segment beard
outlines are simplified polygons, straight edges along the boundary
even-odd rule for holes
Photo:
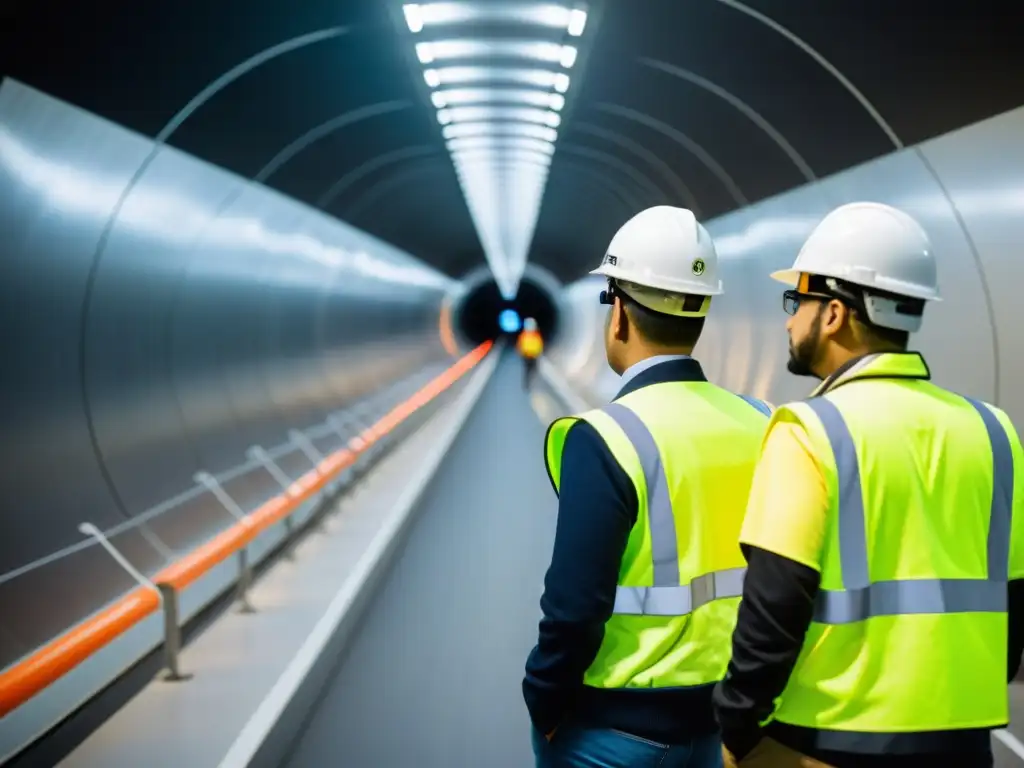
[[[789,359],[786,367],[790,373],[799,376],[812,376],[820,378],[813,372],[812,368],[820,342],[822,315],[819,310],[807,335],[795,345],[791,336],[789,344]]]

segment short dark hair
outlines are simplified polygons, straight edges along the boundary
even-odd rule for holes
[[[665,347],[678,348],[695,346],[702,332],[706,317],[681,317],[654,311],[640,304],[634,299],[620,290],[617,294],[621,299],[631,321],[642,337],[653,344]]]

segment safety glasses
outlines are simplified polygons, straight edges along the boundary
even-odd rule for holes
[[[616,288],[612,281],[609,280],[608,287],[599,293],[599,302],[603,305],[613,305],[617,293]]]
[[[823,294],[803,293],[797,290],[791,289],[783,292],[783,308],[787,315],[795,315],[803,301],[832,301],[835,297]]]

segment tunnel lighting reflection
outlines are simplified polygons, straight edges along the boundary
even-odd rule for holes
[[[574,46],[564,45],[545,41],[527,40],[482,39],[451,39],[445,40],[422,42],[416,44],[416,53],[420,62],[426,64],[441,60],[488,57],[513,58],[522,58],[559,64],[567,69],[572,67],[576,60],[577,50]]]
[[[498,320],[499,326],[503,332],[511,334],[519,331],[521,327],[521,320],[519,315],[514,309],[505,309],[500,312]]]
[[[525,163],[539,165],[546,167],[551,164],[551,156],[526,150],[514,150],[503,152],[487,149],[476,149],[460,151],[452,154],[453,159],[457,162],[473,160],[495,163]]]
[[[419,33],[425,26],[479,22],[500,22],[535,25],[566,30],[570,36],[580,36],[585,28],[588,13],[580,7],[570,8],[559,4],[538,2],[529,3],[465,2],[442,2],[411,4],[404,5],[403,10],[410,32]]]
[[[281,261],[275,266],[277,278],[308,273],[323,281],[323,272],[308,267],[326,267],[342,274],[362,276],[374,280],[435,287],[449,287],[452,281],[417,263],[404,253],[375,240],[369,253],[359,242],[366,236],[350,226],[316,211],[280,227],[265,219],[225,214],[211,217],[211,210],[197,199],[156,183],[141,183],[132,190],[129,204],[121,209],[117,226],[167,242],[195,246],[196,233],[201,233],[203,245],[212,249],[252,250],[280,257]],[[125,180],[115,173],[104,173],[97,169],[80,169],[38,153],[32,145],[22,143],[13,133],[0,131],[0,167],[18,181],[46,196],[51,209],[64,216],[108,217],[111,204],[123,190]]]
[[[482,136],[499,137],[513,137],[534,138],[554,144],[558,135],[555,129],[534,124],[517,123],[478,122],[476,123],[463,123],[445,126],[442,132],[445,139],[469,138]]]
[[[559,111],[564,107],[565,99],[561,94],[538,90],[502,88],[457,88],[432,92],[431,96],[434,106],[440,109],[451,106],[485,103],[504,103],[519,104]]]
[[[494,149],[498,150],[513,149],[527,149],[549,155],[554,153],[554,145],[545,141],[528,138],[489,136],[471,137],[448,140],[447,145],[450,152],[462,151],[476,149]]]
[[[424,70],[424,77],[426,84],[433,89],[442,86],[494,83],[528,85],[540,88],[553,88],[557,92],[563,94],[567,92],[570,84],[570,77],[567,73],[539,68],[517,68],[470,66],[454,66]]]
[[[522,122],[539,124],[554,128],[560,127],[561,116],[557,113],[551,111],[527,107],[507,107],[473,106],[471,107],[455,107],[438,110],[438,119],[443,126],[449,123],[491,121],[506,122]]]

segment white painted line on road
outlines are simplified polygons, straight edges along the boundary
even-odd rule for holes
[[[1007,729],[993,730],[993,735],[1020,759],[1024,762],[1024,744],[1011,733]]]

